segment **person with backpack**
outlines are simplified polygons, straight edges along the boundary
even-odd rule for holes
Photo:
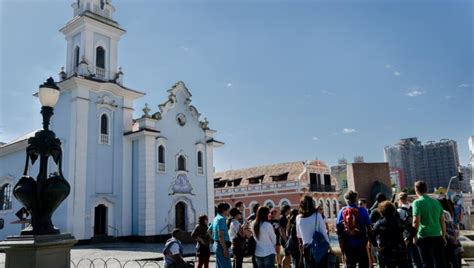
[[[328,248],[325,249],[326,252],[317,252],[323,256],[319,262],[315,257],[315,255],[312,249],[316,246],[313,242],[314,238],[319,235],[329,246],[329,239],[323,218],[315,206],[315,202],[311,196],[305,196],[300,200],[299,214],[296,219],[296,226],[297,236],[300,242],[300,251],[303,252],[303,259],[304,267],[307,268],[322,267],[327,266],[327,258]]]
[[[443,210],[440,203],[436,200],[432,198],[427,194],[428,188],[427,184],[423,181],[417,181],[415,184],[415,191],[418,199],[413,202],[413,225],[417,231],[417,235],[415,238],[415,243],[417,246],[420,253],[422,264],[424,268],[438,268],[445,267],[444,252],[444,247],[446,244],[446,227],[444,219]]]
[[[378,205],[379,212],[382,217],[374,225],[371,238],[372,243],[377,252],[378,260],[378,264],[380,268],[403,268],[408,267],[408,258],[405,243],[403,237],[403,228],[394,204],[389,201],[384,201]]]
[[[413,213],[411,204],[408,201],[408,194],[404,192],[400,192],[398,195],[399,204],[397,210],[403,230],[403,236],[404,240],[407,250],[408,257],[409,259],[408,268],[415,267],[421,267],[421,261],[418,249],[413,243],[413,239],[416,235],[416,229],[412,226],[413,218]]]
[[[242,226],[240,222],[242,218],[242,215],[239,209],[233,208],[229,211],[230,217],[228,221],[229,236],[231,240],[232,244],[232,249],[234,256],[233,264],[233,268],[242,268],[246,240],[246,236],[244,230],[246,226]]]
[[[367,252],[367,248],[368,238],[371,231],[371,222],[368,214],[366,210],[357,206],[358,194],[357,192],[350,190],[343,195],[347,205],[340,210],[336,222],[336,226],[339,243],[345,263],[347,268],[357,267],[358,263],[360,268],[369,268],[369,260]]]
[[[167,241],[163,250],[164,259],[165,263],[165,268],[191,268],[194,266],[187,263],[183,258],[183,249],[180,240],[182,233],[181,229],[174,229],[172,233],[172,237]]]
[[[464,251],[464,250],[459,240],[459,230],[457,226],[454,222],[453,217],[454,206],[451,201],[444,197],[438,200],[442,206],[443,210],[443,214],[446,226],[446,237],[447,243],[444,249],[446,263],[446,267],[459,268],[461,267],[461,255]]]
[[[192,238],[197,241],[196,248],[196,256],[197,268],[209,268],[210,250],[211,237],[208,231],[208,219],[207,215],[201,215],[198,219],[198,223],[195,227],[191,234]]]

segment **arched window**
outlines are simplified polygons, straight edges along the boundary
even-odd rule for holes
[[[102,114],[100,118],[100,132],[99,143],[102,144],[109,144],[109,120],[107,115],[106,114]]]
[[[108,118],[106,114],[102,114],[101,119],[101,128],[100,133],[106,135],[108,135]]]
[[[331,207],[329,199],[326,200],[326,205],[325,214],[327,218],[331,218]]]
[[[165,147],[162,145],[161,144],[158,148],[158,171],[165,171]]]
[[[204,173],[203,166],[203,155],[202,151],[198,151],[197,156],[197,162],[198,170],[198,174],[202,175]]]
[[[74,52],[74,67],[78,67],[80,62],[80,48],[76,46]]]
[[[12,185],[10,184],[5,184],[1,186],[0,187],[0,210],[8,210],[12,209]]]
[[[333,208],[332,213],[334,218],[335,218],[336,220],[338,211],[337,208],[337,201],[335,200],[333,200]]]
[[[181,171],[186,171],[186,160],[185,156],[181,155],[178,158],[178,170]]]
[[[197,157],[198,167],[203,167],[203,153],[200,151],[199,150]]]
[[[274,202],[271,200],[267,200],[264,204],[264,206],[268,207],[270,210],[274,208],[275,206]]]
[[[160,145],[158,148],[158,163],[164,164],[165,162],[165,149],[163,145]]]
[[[101,0],[100,3],[100,7],[103,11],[105,4],[105,0]]]
[[[100,46],[96,48],[96,67],[98,67],[104,69],[105,69],[105,49]]]

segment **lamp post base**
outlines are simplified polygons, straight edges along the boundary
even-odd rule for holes
[[[47,267],[70,268],[70,251],[72,247],[77,241],[71,234],[59,234],[57,235],[43,235],[35,236],[31,235],[11,236],[7,237],[7,239],[0,243],[0,249],[4,250],[6,254],[5,267],[8,268],[16,268],[25,267],[34,268]]]

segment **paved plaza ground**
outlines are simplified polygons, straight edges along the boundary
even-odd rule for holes
[[[76,267],[101,268],[133,268],[138,267],[142,268],[163,267],[162,252],[164,244],[136,243],[126,243],[121,242],[117,243],[98,244],[78,246],[74,247],[71,252],[72,268]],[[186,260],[190,261],[194,259],[192,256],[195,251],[195,244],[184,244],[184,253],[186,257]],[[463,259],[463,267],[474,267],[474,259]],[[250,258],[245,258],[243,268],[251,268],[252,266]],[[0,267],[5,267],[5,254],[0,252]],[[211,257],[210,267],[215,267],[215,259]]]
[[[136,243],[121,243],[98,244],[78,246],[74,247],[71,252],[71,267],[85,267],[92,268],[105,267],[109,268],[122,267],[128,268],[137,267],[145,267],[149,268],[154,267],[163,267],[162,252],[164,244]],[[192,256],[195,251],[195,244],[184,244],[184,256]],[[5,254],[0,252],[0,267],[4,267],[5,259]],[[244,261],[244,268],[251,268],[252,266],[249,258]],[[210,267],[215,267],[215,260],[212,256]],[[194,257],[186,257],[186,260],[194,260]],[[94,265],[90,265],[92,261]]]

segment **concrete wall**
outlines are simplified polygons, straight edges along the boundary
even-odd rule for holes
[[[352,164],[348,164],[347,169],[348,189],[357,191],[359,194],[359,198],[366,198],[370,202],[374,202],[371,198],[371,191],[374,184],[377,181],[381,183],[391,190],[390,174],[389,167],[388,163],[354,163]],[[391,198],[388,195],[387,198]]]

